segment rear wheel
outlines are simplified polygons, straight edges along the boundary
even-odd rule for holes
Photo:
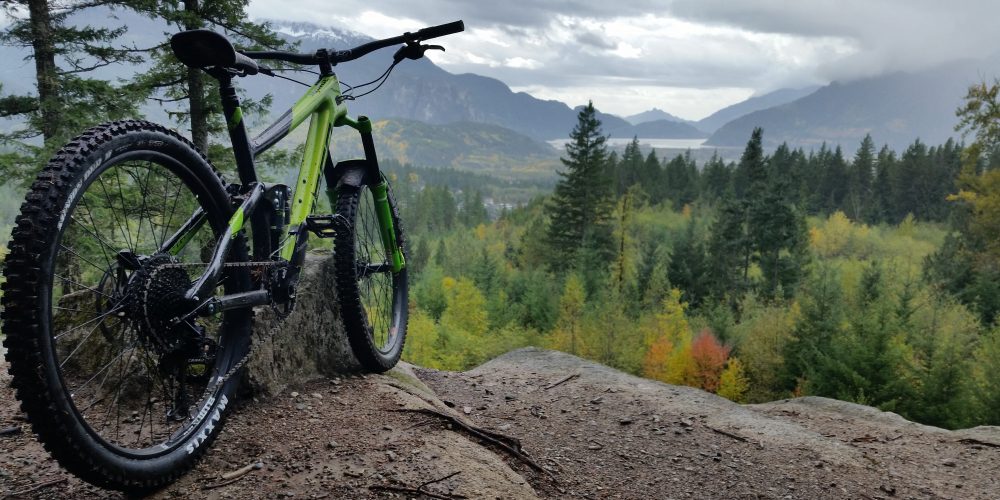
[[[219,431],[238,378],[213,384],[248,351],[250,314],[246,309],[226,312],[222,317],[177,320],[192,309],[182,295],[201,272],[217,238],[226,232],[231,206],[221,178],[189,142],[163,127],[140,121],[122,121],[95,127],[64,146],[36,178],[16,220],[3,273],[3,331],[15,392],[41,441],[62,466],[93,484],[137,493],[164,486],[192,467]],[[249,289],[249,272],[231,267],[214,294],[235,293]],[[168,252],[165,243],[199,209],[205,212],[205,223]],[[246,245],[241,234],[230,256],[230,263],[247,261]]]
[[[336,283],[343,321],[352,350],[364,369],[379,373],[391,369],[400,358],[405,340],[408,315],[408,285],[406,268],[394,273],[391,268],[391,261],[382,244],[372,191],[366,186],[356,187],[342,184],[337,187],[337,215],[345,218],[351,230],[336,232],[335,248]],[[388,197],[397,242],[405,253],[405,241],[394,198],[390,189]]]

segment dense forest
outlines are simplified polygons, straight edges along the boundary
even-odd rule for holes
[[[998,83],[973,85],[958,116],[973,142],[929,145],[916,140],[902,152],[879,146],[868,136],[852,151],[823,146],[813,152],[781,146],[769,153],[761,147],[766,131],[754,130],[738,163],[714,158],[700,165],[688,154],[665,159],[633,142],[620,153],[610,151],[592,105],[581,110],[555,184],[386,162],[407,234],[411,311],[405,359],[434,368],[465,369],[517,346],[536,345],[570,352],[644,377],[698,387],[737,401],[756,402],[810,393],[873,405],[924,423],[952,427],[1000,423],[1000,108]],[[241,47],[281,47],[281,42],[264,26],[247,21],[244,2],[90,2],[51,12],[45,1],[30,1],[30,15],[4,28],[0,42],[33,47],[38,95],[0,96],[0,117],[20,120],[21,127],[0,135],[0,173],[8,180],[0,210],[9,222],[21,191],[13,186],[29,179],[62,143],[93,123],[137,115],[135,103],[146,98],[179,105],[171,115],[220,168],[231,171],[232,159],[219,139],[223,129],[212,80],[181,66],[165,46],[122,47],[115,40],[127,28],[75,28],[65,21],[74,11],[101,5],[133,10],[181,29],[204,27],[229,30]],[[154,70],[125,83],[95,79],[95,71],[112,64],[133,64],[141,60],[154,63]],[[270,178],[282,179],[296,154],[275,152],[263,165]],[[246,102],[247,112],[265,112],[268,101]]]
[[[517,346],[536,345],[567,351],[648,378],[698,387],[741,402],[759,402],[797,395],[821,395],[876,406],[921,422],[950,427],[1000,423],[1000,329],[996,325],[998,297],[994,220],[983,209],[996,211],[996,145],[982,137],[968,147],[950,141],[937,147],[916,141],[901,153],[878,147],[867,136],[853,153],[825,147],[811,153],[782,146],[769,155],[761,149],[762,130],[754,131],[739,162],[728,164],[717,158],[699,166],[687,154],[660,160],[654,151],[643,155],[636,140],[620,154],[609,152],[592,107],[582,111],[563,160],[565,168],[553,194],[490,217],[480,203],[487,185],[450,186],[422,179],[418,169],[394,176],[407,227],[412,280],[410,325],[405,357],[415,363],[444,369],[465,369]]]

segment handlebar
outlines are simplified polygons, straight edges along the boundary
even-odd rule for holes
[[[350,49],[338,51],[332,51],[321,50],[311,54],[277,51],[247,51],[241,53],[251,59],[270,59],[305,65],[316,65],[324,63],[336,64],[354,60],[380,49],[406,43],[423,41],[464,31],[464,22],[460,20],[453,22],[421,29],[414,33],[407,32],[402,35],[385,39],[369,42]]]

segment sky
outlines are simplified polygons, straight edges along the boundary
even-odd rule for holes
[[[248,11],[255,18],[309,22],[354,30],[378,38],[460,19],[465,20],[466,32],[437,40],[448,52],[429,55],[436,64],[453,73],[474,73],[499,79],[515,90],[577,106],[592,100],[598,109],[626,117],[655,107],[686,119],[698,120],[725,106],[780,88],[795,88],[868,77],[896,71],[914,71],[959,59],[987,57],[1000,51],[1000,0],[502,0],[335,0],[251,0]]]

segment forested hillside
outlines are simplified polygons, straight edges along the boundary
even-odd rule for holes
[[[563,350],[648,378],[699,387],[737,401],[757,402],[797,395],[822,395],[876,406],[925,423],[951,427],[1000,423],[1000,244],[1000,141],[998,84],[972,86],[957,119],[975,138],[968,145],[949,140],[950,124],[932,123],[941,136],[915,138],[912,120],[889,120],[890,139],[867,133],[864,117],[885,116],[871,102],[924,117],[920,86],[881,85],[899,76],[826,88],[785,106],[825,119],[850,147],[792,143],[796,125],[774,111],[751,113],[715,133],[745,148],[738,163],[716,157],[699,165],[690,154],[661,159],[634,141],[619,155],[605,145],[609,119],[617,127],[625,120],[601,115],[590,105],[579,109],[556,184],[551,177],[552,154],[544,145],[495,125],[518,120],[529,137],[544,137],[558,126],[557,114],[574,114],[565,104],[513,93],[499,81],[471,75],[440,76],[419,107],[447,110],[448,121],[477,118],[493,125],[376,123],[382,149],[413,164],[383,162],[401,206],[409,253],[411,313],[405,359],[432,368],[464,369],[517,346],[536,345]],[[61,145],[93,123],[134,116],[143,100],[169,104],[176,127],[190,130],[193,142],[232,180],[233,162],[212,80],[180,65],[164,45],[130,49],[116,39],[126,31],[81,29],[65,21],[78,12],[92,12],[94,4],[80,4],[48,21],[48,32],[32,34],[25,20],[4,31],[10,42],[38,48],[37,94],[3,95],[0,114],[20,120],[18,130],[1,138],[0,169],[13,193],[3,213],[9,221],[24,186]],[[204,26],[229,29],[240,47],[288,46],[289,39],[247,19],[242,3],[225,3],[218,12],[190,10],[174,4],[139,2],[136,15],[177,30]],[[297,162],[295,151],[279,151],[260,160],[268,180],[286,179]],[[94,72],[102,67],[135,63],[152,69],[128,81],[111,81]],[[246,114],[267,114],[269,99],[246,102]],[[415,64],[417,78],[443,70]],[[479,158],[462,149],[474,144],[490,154]],[[970,80],[946,74],[948,85],[966,86]],[[945,100],[932,103],[950,116],[955,106]],[[392,99],[403,99],[407,91],[389,88]],[[474,174],[454,167],[485,166]]]
[[[812,154],[783,145],[769,156],[760,148],[767,131],[754,130],[739,163],[710,162],[698,166],[690,157],[658,158],[632,143],[622,156],[607,154],[594,109],[583,109],[564,160],[565,171],[553,195],[505,212],[492,221],[472,202],[479,195],[412,184],[419,172],[397,180],[410,235],[410,266],[414,272],[409,339],[404,357],[412,362],[437,368],[464,369],[517,346],[537,345],[568,351],[644,377],[703,388],[738,401],[759,402],[797,395],[821,395],[880,407],[922,422],[951,428],[998,422],[996,373],[1000,368],[1000,328],[995,327],[997,288],[979,272],[948,256],[949,248],[970,237],[953,223],[969,210],[949,197],[996,163],[997,155],[971,157],[956,143],[928,146],[917,140],[899,153],[865,138],[854,152],[824,148]],[[970,267],[977,248],[959,244]]]

